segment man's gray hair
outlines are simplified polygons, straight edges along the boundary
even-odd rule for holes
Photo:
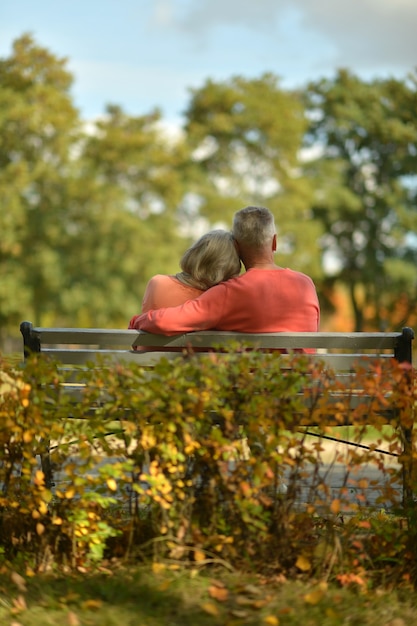
[[[234,216],[233,223],[232,233],[238,244],[245,246],[249,246],[257,249],[261,249],[269,245],[276,231],[275,223],[273,214],[266,207],[248,206],[236,212]]]

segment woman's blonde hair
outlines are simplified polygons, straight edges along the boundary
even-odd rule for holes
[[[218,229],[209,232],[204,235],[197,241],[185,252],[180,261],[180,265],[182,272],[176,275],[180,281],[193,287],[204,290],[240,274],[241,265],[234,239],[231,233],[224,230]]]

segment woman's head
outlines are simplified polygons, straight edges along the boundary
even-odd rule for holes
[[[209,232],[204,235],[187,250],[182,257],[180,263],[182,274],[177,275],[180,280],[197,288],[205,290],[221,282],[238,275],[240,271],[241,266],[234,239],[231,233],[227,231],[218,229]]]

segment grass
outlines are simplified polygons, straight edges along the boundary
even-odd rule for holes
[[[304,583],[300,580],[289,582],[279,576],[269,577],[250,576],[216,570],[205,571],[161,569],[157,571],[147,566],[124,567],[115,564],[96,573],[57,575],[46,574],[29,577],[21,577],[4,569],[0,575],[0,624],[10,626],[113,626],[244,626],[294,626],[300,624],[304,626],[356,626],[403,626],[416,623],[417,595],[409,589],[402,594],[396,591],[374,590],[368,593],[364,587],[355,584],[355,588],[329,587],[324,583]]]

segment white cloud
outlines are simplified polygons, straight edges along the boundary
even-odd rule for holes
[[[170,0],[155,0],[154,7],[153,17],[151,21],[157,26],[168,26],[172,23],[173,13],[173,9],[172,4]]]
[[[309,39],[318,36],[327,44],[327,53],[331,55],[327,62],[331,61],[333,67],[350,67],[354,70],[393,72],[402,69],[409,71],[417,64],[417,39],[415,32],[417,21],[417,0],[256,0],[200,0],[186,4],[188,10],[184,12],[184,3],[179,0],[163,0],[163,4],[170,7],[170,24],[204,45],[213,34],[226,27],[236,30],[243,27],[248,31],[247,47],[251,47],[250,32],[262,32],[267,37],[277,36],[276,49],[280,50],[279,36],[285,37],[286,26],[290,20],[293,28],[297,29],[298,45],[302,46],[304,38],[308,46]],[[231,35],[230,48],[234,45]]]

